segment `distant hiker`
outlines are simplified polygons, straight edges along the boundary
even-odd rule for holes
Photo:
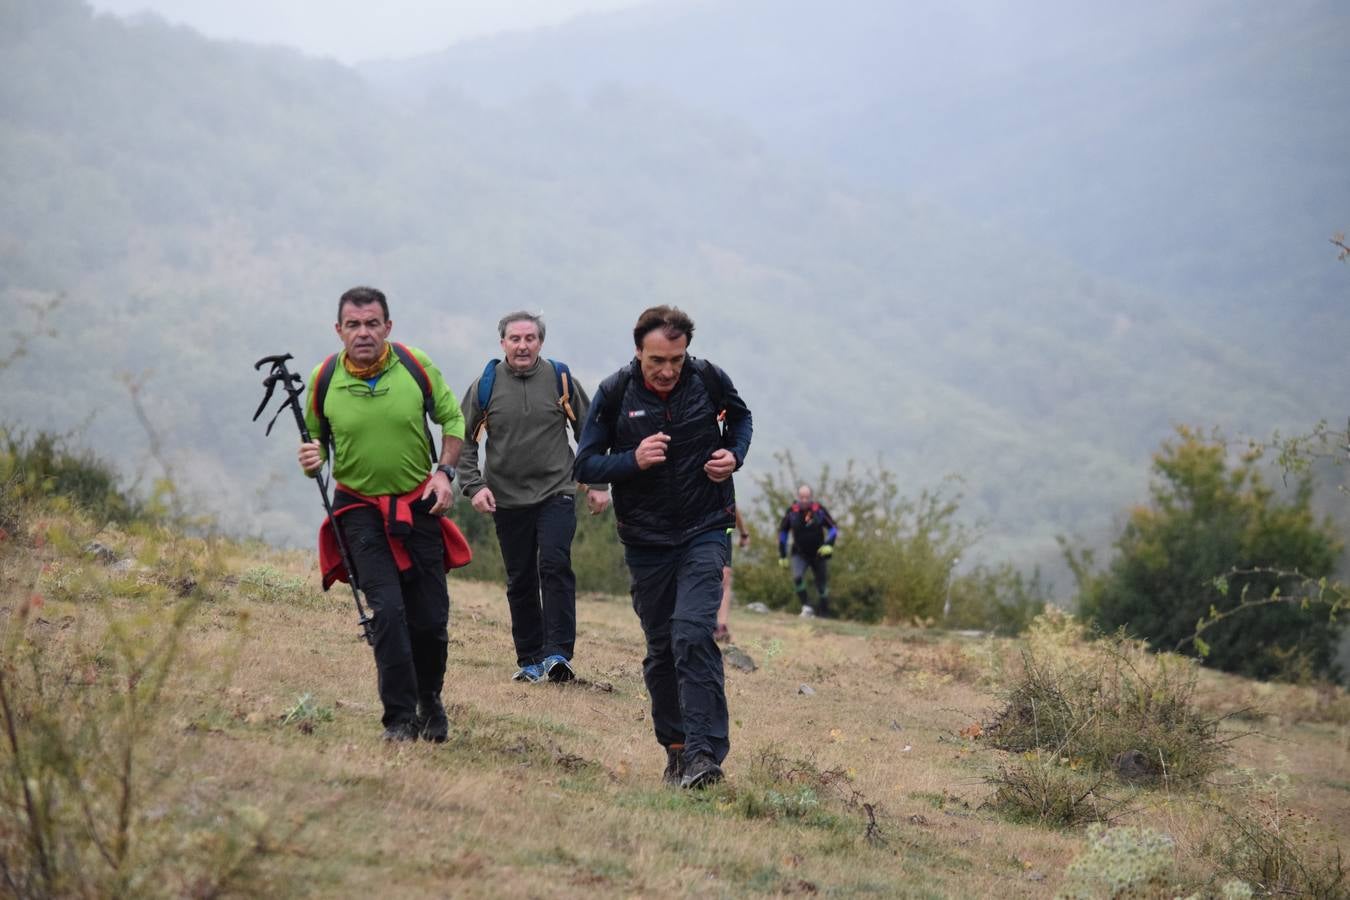
[[[438,370],[423,351],[387,341],[393,324],[383,292],[358,286],[340,296],[336,329],[344,350],[313,369],[306,418],[310,432],[322,438],[299,446],[298,459],[306,473],[316,477],[331,450],[335,514],[373,615],[373,643],[385,741],[447,740],[448,722],[440,697],[447,661],[449,601],[446,580],[452,537],[459,534],[441,515],[453,504],[452,480],[462,445],[464,422],[459,404]],[[428,415],[441,427],[443,445],[438,459],[426,420]]]
[[[492,515],[507,575],[507,595],[518,668],[512,679],[533,683],[574,679],[572,663],[576,632],[576,581],[571,565],[571,548],[576,528],[576,483],[572,477],[574,458],[567,431],[578,440],[591,402],[564,364],[540,358],[546,327],[540,316],[514,311],[501,319],[497,326],[504,358],[492,360],[465,393],[464,406],[469,436],[458,466],[462,491],[479,513]],[[590,514],[601,514],[610,504],[607,484],[583,485]],[[486,465],[479,467],[479,440],[486,433]]]
[[[805,615],[813,609],[809,606],[804,574],[809,569],[813,574],[818,601],[813,613],[819,617],[829,617],[828,561],[833,552],[838,532],[836,524],[824,506],[814,501],[811,487],[804,484],[797,489],[797,501],[789,506],[780,524],[778,537],[780,565],[786,568],[790,565],[796,594]],[[788,546],[789,535],[792,539],[790,562]]]
[[[734,524],[736,500],[731,476],[744,462],[752,437],[752,415],[724,371],[687,354],[695,323],[680,309],[660,305],[643,311],[634,329],[635,359],[604,381],[597,390],[577,451],[576,478],[583,483],[609,482],[612,486],[618,533],[630,572],[633,604],[646,637],[644,677],[650,698],[655,737],[667,750],[666,782],[691,789],[722,779],[721,764],[730,749],[722,656],[713,637],[728,549],[726,529]]]
[[[731,643],[732,637],[729,628],[729,615],[733,592],[733,569],[732,565],[733,555],[732,535],[734,531],[738,536],[737,543],[742,550],[748,546],[750,535],[743,522],[739,509],[736,510],[734,528],[726,529],[728,555],[726,564],[723,569],[721,604],[717,616],[717,622],[714,632],[714,639],[720,643]]]

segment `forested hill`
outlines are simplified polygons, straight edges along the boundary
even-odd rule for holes
[[[1090,271],[1172,294],[1198,325],[1234,341],[1260,343],[1262,355],[1283,362],[1312,389],[1324,383],[1328,364],[1346,375],[1343,349],[1350,338],[1343,273],[1325,265],[1328,236],[1350,228],[1349,116],[1350,5],[1334,0],[1202,0],[1104,5],[1055,0],[1017,4],[988,0],[832,0],[667,0],[629,11],[588,18],[554,29],[483,39],[417,59],[367,65],[364,70],[385,87],[412,97],[436,87],[493,103],[547,88],[583,97],[608,85],[637,85],[746,122],[779,151],[822,160],[855,181],[919,195],[1055,249]]]
[[[289,422],[268,441],[249,419],[261,395],[254,359],[289,350],[307,367],[336,345],[330,327],[338,293],[359,282],[384,287],[393,302],[394,335],[426,349],[461,391],[496,350],[495,319],[512,307],[540,308],[550,320],[546,352],[568,361],[588,387],[625,360],[633,317],[649,303],[680,303],[699,323],[693,351],[727,367],[756,412],[756,444],[744,484],[785,448],[805,463],[883,460],[914,493],[951,472],[963,477],[968,517],[986,520],[983,552],[1028,563],[1052,551],[1054,533],[1096,533],[1142,491],[1149,453],[1176,421],[1266,432],[1341,412],[1298,390],[1299,378],[1264,357],[1259,336],[1246,345],[1222,341],[1179,312],[1178,298],[1104,277],[1007,230],[980,225],[949,210],[780,153],[750,126],[639,87],[614,87],[579,98],[546,90],[502,106],[482,106],[453,91],[434,91],[414,105],[389,100],[353,70],[286,51],[212,41],[157,21],[97,17],[75,0],[0,0],[0,45],[8,69],[0,84],[0,360],[21,340],[30,352],[6,372],[0,423],[65,431],[148,479],[159,475],[146,429],[133,413],[129,377],[174,474],[227,526],[274,540],[309,541],[317,517],[312,485],[296,475]],[[1272,334],[1293,328],[1274,305],[1266,309]],[[41,335],[32,310],[59,300]]]

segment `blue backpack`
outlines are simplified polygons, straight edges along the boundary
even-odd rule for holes
[[[478,382],[477,401],[481,416],[471,438],[476,444],[487,429],[488,420],[486,411],[494,389],[497,367],[501,360],[494,358],[487,363]],[[575,422],[577,417],[571,405],[571,377],[570,370],[566,364],[552,359],[546,359],[554,371],[559,403],[566,415],[568,421]]]

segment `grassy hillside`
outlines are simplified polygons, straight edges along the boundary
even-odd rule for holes
[[[1202,717],[1227,714],[1212,745],[1223,764],[1200,781],[1185,781],[1174,757],[1172,775],[1133,786],[1110,773],[1100,776],[1078,814],[1168,835],[1142,856],[1112,857],[1111,840],[1144,846],[1148,833],[1046,823],[1033,806],[1005,799],[1020,771],[1077,779],[1086,756],[998,751],[985,745],[1008,721],[1005,690],[1026,682],[1019,658],[1029,650],[1047,667],[1098,653],[1059,619],[1047,621],[1022,645],[931,631],[854,626],[735,611],[732,626],[738,645],[759,663],[756,671],[727,671],[733,745],[724,786],[696,795],[660,786],[663,756],[652,740],[642,682],[640,630],[625,598],[589,595],[579,601],[578,682],[566,685],[513,685],[508,619],[499,588],[452,576],[452,642],[446,697],[453,728],[447,745],[383,746],[369,649],[357,642],[348,597],[320,594],[312,558],[247,544],[192,539],[160,526],[96,527],[68,509],[9,503],[0,522],[0,666],[9,738],[0,744],[0,874],[35,877],[34,833],[55,849],[49,864],[72,893],[154,895],[389,896],[718,895],[1048,896],[1059,890],[1093,896],[1133,858],[1156,876],[1140,889],[1146,896],[1216,896],[1232,877],[1258,878],[1262,860],[1288,885],[1333,884],[1329,897],[1347,894],[1326,854],[1350,849],[1350,703],[1344,693],[1262,685],[1203,672],[1194,701]],[[34,832],[23,786],[48,803]],[[1130,657],[1147,674],[1156,662]]]

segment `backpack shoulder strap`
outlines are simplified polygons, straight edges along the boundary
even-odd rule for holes
[[[320,423],[320,431],[319,438],[321,446],[328,452],[330,461],[332,457],[332,437],[330,423],[324,411],[326,394],[336,369],[338,354],[334,353],[325,359],[321,366],[311,394],[311,406]]]
[[[632,364],[630,363],[604,380],[601,385],[605,395],[605,404],[598,412],[598,417],[612,429],[617,419],[622,403],[624,395],[632,378]]]
[[[439,458],[434,438],[427,420],[434,416],[435,402],[431,389],[430,380],[425,368],[412,352],[403,344],[396,342],[390,342],[395,353],[420,387],[423,397],[423,424],[431,460],[434,464]]]
[[[690,361],[701,380],[716,412],[716,418],[719,423],[724,422],[726,414],[725,399],[725,388],[715,366],[706,360],[691,357]]]
[[[566,363],[551,359],[547,360],[553,367],[560,405],[563,409],[568,421],[575,422],[577,417],[571,404],[571,373]]]
[[[479,379],[476,397],[480,415],[479,421],[472,435],[472,440],[477,443],[487,428],[487,410],[495,385],[496,372],[500,359],[494,358],[487,362]]]

